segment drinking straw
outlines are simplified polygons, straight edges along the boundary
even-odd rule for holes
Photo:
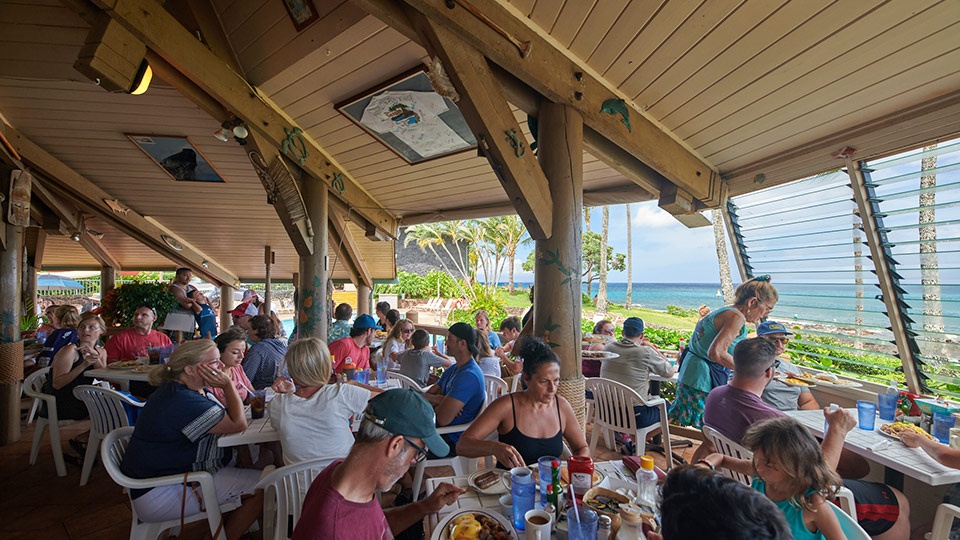
[[[580,521],[579,512],[577,509],[576,499],[573,485],[571,482],[570,487],[571,496],[573,505],[575,522],[576,521],[578,526],[580,525]]]

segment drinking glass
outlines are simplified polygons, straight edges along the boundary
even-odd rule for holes
[[[525,515],[527,511],[534,509],[536,488],[531,469],[524,467],[517,467],[510,470],[511,477],[512,517],[514,527],[519,531],[525,531]]]
[[[552,456],[544,456],[538,459],[538,467],[540,494],[540,507],[543,507],[547,501],[547,487],[552,483],[552,474],[551,465],[553,461],[559,462],[559,458]]]
[[[873,431],[875,426],[877,407],[877,403],[870,401],[858,400],[857,405],[859,428],[868,431]]]
[[[950,430],[955,426],[956,418],[950,413],[934,412],[931,433],[934,437],[942,443],[948,444],[950,439]]]
[[[387,365],[385,361],[381,361],[381,362],[377,364],[377,380],[378,386],[382,386],[386,384],[387,378]]]
[[[594,540],[597,538],[598,516],[597,512],[581,505],[576,505],[567,511],[568,540]]]
[[[899,394],[891,392],[889,393],[883,392],[878,394],[878,405],[879,415],[881,419],[891,421],[895,420],[895,415]]]
[[[251,419],[259,419],[264,417],[266,398],[266,390],[258,390],[250,393],[250,403]]]

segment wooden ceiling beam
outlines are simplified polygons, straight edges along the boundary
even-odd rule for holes
[[[0,121],[0,131],[29,165],[49,182],[46,187],[56,188],[51,191],[74,201],[85,209],[106,221],[119,230],[144,244],[179,265],[192,268],[196,274],[203,276],[205,280],[220,285],[233,285],[236,281],[236,276],[213,261],[203,253],[187,246],[178,251],[166,243],[160,236],[167,233],[151,223],[143,216],[123,204],[113,196],[50,154],[12,127]],[[202,266],[203,261],[208,261],[207,267]]]
[[[354,178],[329,154],[278,107],[253,87],[226,62],[220,58],[186,29],[155,0],[97,0],[93,2],[145,43],[151,51],[165,60],[195,84],[244,121],[250,130],[256,130],[275,147],[284,149],[285,154],[299,161],[301,167],[327,185],[334,197],[339,198],[356,213],[391,237],[395,237],[397,219],[361,188]]]
[[[581,113],[585,124],[661,174],[672,183],[690,193],[709,207],[719,206],[723,200],[722,179],[712,167],[651,120],[609,84],[591,71],[585,63],[576,61],[514,15],[496,0],[454,0],[454,8],[447,8],[447,0],[404,0],[413,8],[482,51],[493,62],[553,102],[569,105]],[[406,13],[393,0],[353,0],[360,6],[406,36],[423,45]],[[483,13],[481,18],[473,13]]]
[[[63,222],[72,230],[80,234],[80,245],[99,263],[103,266],[113,268],[118,271],[122,268],[120,263],[98,239],[86,233],[83,222],[83,217],[81,211],[63,197],[55,193],[41,181],[34,183],[33,190],[41,201]],[[36,267],[40,267],[38,263]]]
[[[452,82],[460,96],[457,105],[477,139],[480,151],[487,158],[531,237],[537,240],[549,239],[552,234],[553,206],[548,181],[533,151],[529,149],[521,128],[517,123],[502,91],[495,79],[483,54],[440,25],[412,11],[414,23],[423,36],[428,52],[441,59]]]
[[[357,277],[358,284],[363,284],[369,287],[373,288],[373,278],[365,262],[361,251],[351,232],[346,226],[344,218],[337,209],[331,207],[329,213],[329,223],[332,225],[331,232],[334,236],[335,246],[335,250],[343,254],[348,265],[352,267]],[[332,270],[334,265],[330,265]]]

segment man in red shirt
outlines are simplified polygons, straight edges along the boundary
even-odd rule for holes
[[[293,534],[293,540],[316,540],[390,539],[455,501],[465,490],[448,483],[442,483],[427,497],[417,502],[383,510],[376,497],[377,490],[385,492],[413,465],[426,457],[428,450],[437,455],[447,455],[449,447],[436,432],[434,410],[420,393],[410,389],[395,389],[381,393],[369,401],[355,443],[346,459],[333,461],[313,482],[304,499],[301,515]]]
[[[164,347],[172,344],[171,340],[163,333],[153,329],[153,325],[157,318],[155,310],[149,306],[141,306],[136,309],[134,316],[133,328],[125,329],[114,335],[106,344],[107,359],[108,363],[123,360],[131,360],[146,356],[148,347]]]
[[[350,332],[350,336],[333,341],[329,345],[329,349],[334,361],[334,373],[342,373],[345,362],[349,358],[358,370],[369,369],[370,345],[378,327],[375,319],[366,313],[357,317]]]

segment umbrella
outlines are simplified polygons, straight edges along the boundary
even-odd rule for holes
[[[77,281],[63,276],[48,274],[38,276],[37,281],[37,290],[57,290],[80,289],[86,288],[83,284]]]

